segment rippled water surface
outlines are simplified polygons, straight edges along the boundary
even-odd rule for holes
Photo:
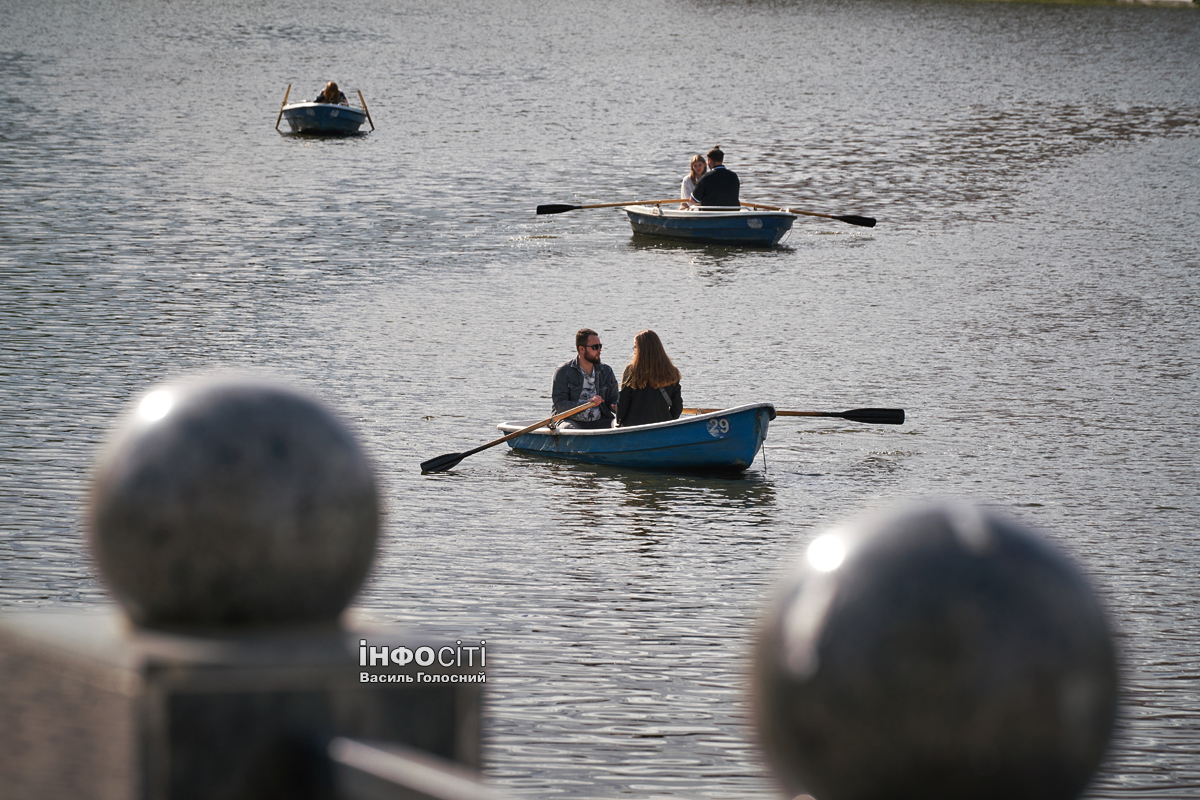
[[[1125,683],[1119,732],[1090,798],[1185,797],[1200,795],[1196,411],[1200,263],[1200,10],[1188,7],[879,1],[570,3],[346,2],[335,13],[295,3],[11,2],[0,39],[0,475],[0,607],[88,606],[106,599],[88,564],[79,518],[88,465],[116,414],[148,384],[217,366],[270,370],[331,401],[355,426],[379,467],[388,509],[383,556],[358,606],[368,618],[489,643],[489,778],[526,797],[772,797],[749,731],[744,679],[752,628],[779,572],[822,528],[870,507],[943,494],[974,499],[1042,529],[1090,572],[1119,632]],[[572,332],[585,325],[602,331],[606,360],[620,368],[638,329],[654,327],[684,374],[684,404],[710,406],[763,401],[794,409],[907,408],[903,428],[780,417],[752,469],[739,479],[657,475],[556,463],[491,448],[446,475],[420,477],[419,461],[494,439],[496,422],[548,414],[551,370],[573,354]],[[748,199],[879,218],[874,230],[806,217],[773,252],[682,246],[635,238],[617,209],[535,217],[537,203],[598,203],[674,196],[690,155],[721,142]],[[272,129],[286,86],[308,98],[328,79],[365,95],[378,130],[350,140],[296,139]]]

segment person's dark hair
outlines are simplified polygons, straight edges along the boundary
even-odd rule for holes
[[[681,375],[668,356],[657,334],[652,330],[647,329],[639,332],[635,337],[634,350],[629,363],[623,371],[622,385],[633,389],[646,388],[662,388],[680,382]]]
[[[715,146],[706,154],[708,158],[717,163],[723,163],[724,154],[720,149],[719,145]]]
[[[577,333],[575,339],[577,348],[578,347],[586,345],[590,337],[600,335],[595,331],[588,328],[582,328]]]

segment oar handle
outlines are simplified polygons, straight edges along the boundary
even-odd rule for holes
[[[611,203],[584,205],[577,207],[581,209],[603,208],[633,205],[648,205],[671,204],[690,202],[686,199],[680,198],[671,198],[673,199],[655,200],[643,200]]]
[[[283,110],[287,103],[288,96],[290,95],[291,84],[289,83],[285,92],[285,96],[281,105],[275,128],[278,132],[280,122],[282,117]]]
[[[783,207],[758,203],[746,202],[741,202],[740,205],[751,208],[780,211],[796,214],[823,218],[836,219],[833,215],[800,210],[788,207]]]
[[[751,202],[741,202],[740,205],[751,208],[781,211],[789,213],[831,219],[863,227],[873,227],[877,224],[875,218],[855,215],[833,215],[801,210],[789,207],[783,207]]]
[[[817,411],[775,410],[776,416],[815,417],[835,417],[868,424],[886,424],[899,425],[904,423],[905,413],[903,409],[869,408],[863,408],[839,412]],[[684,408],[681,413],[690,414],[701,414],[718,412],[723,409],[707,408]]]
[[[781,410],[776,409],[776,414],[780,416],[819,416],[823,417],[828,416],[839,417],[842,413],[833,412],[799,411]],[[714,413],[723,410],[719,408],[684,408],[681,413],[690,414],[699,414]]]
[[[371,130],[374,131],[375,129],[372,119],[362,94],[361,90],[357,90],[358,95],[363,106],[364,112],[371,126]]]
[[[565,213],[569,211],[585,209],[605,208],[634,205],[657,205],[690,202],[686,199],[676,198],[661,200],[642,200],[611,203],[580,205],[556,204],[545,204],[537,206],[536,211],[537,215]]]
[[[828,412],[806,411],[778,410],[777,408],[776,414],[782,416],[813,417],[839,417],[843,416],[843,412]]]
[[[530,432],[544,426],[549,425],[598,405],[590,402],[545,419],[512,433],[499,438],[462,454],[463,458]]]

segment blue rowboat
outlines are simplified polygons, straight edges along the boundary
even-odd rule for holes
[[[292,133],[331,135],[348,135],[357,133],[362,124],[368,119],[364,110],[342,105],[306,102],[283,106],[282,116],[289,126]]]
[[[698,243],[768,247],[778,244],[789,231],[797,215],[783,211],[768,211],[729,207],[716,211],[682,210],[664,209],[660,206],[631,205],[623,207],[628,216],[634,233]]]
[[[749,467],[766,437],[769,422],[777,416],[772,404],[758,403],[745,405],[705,414],[683,416],[676,420],[645,425],[593,430],[563,428],[555,431],[543,427],[508,441],[509,446],[515,450],[592,463],[646,469],[722,471],[742,471]],[[524,422],[509,422],[498,425],[499,430],[512,433],[533,424],[533,420]]]

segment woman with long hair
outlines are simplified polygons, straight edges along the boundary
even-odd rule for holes
[[[681,198],[686,200],[690,199],[695,186],[708,170],[705,157],[703,155],[697,154],[692,157],[689,168],[689,174],[685,176],[681,183]],[[686,209],[689,204],[686,203],[681,206]]]
[[[349,105],[347,98],[339,89],[336,82],[330,81],[314,101],[316,103],[334,104],[343,105]]]
[[[617,421],[618,426],[642,425],[677,419],[682,413],[681,378],[679,370],[673,365],[658,336],[654,331],[648,329],[639,332],[635,337],[632,355],[629,364],[624,368],[618,400]]]

